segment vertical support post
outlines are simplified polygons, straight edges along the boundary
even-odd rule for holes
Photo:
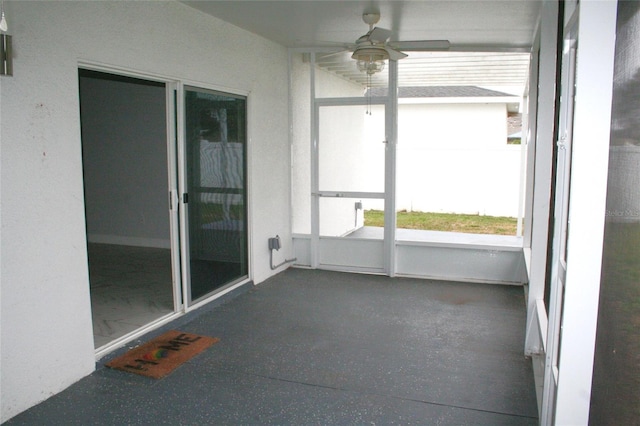
[[[555,424],[588,424],[589,416],[600,286],[608,172],[608,166],[616,28],[617,1],[588,1],[578,4],[578,39],[575,88],[576,92],[574,115],[569,214],[570,227],[567,242],[567,268],[563,311],[555,417]]]
[[[385,168],[385,205],[384,250],[384,265],[385,273],[391,277],[395,277],[395,262],[396,212],[396,160],[398,127],[398,92],[397,88],[398,76],[398,62],[393,60],[389,60],[388,75],[388,95],[386,103],[385,126],[386,139]]]
[[[319,179],[319,154],[318,147],[319,131],[318,108],[315,101],[316,94],[315,87],[315,52],[310,52],[310,90],[311,132],[310,138],[311,166],[311,225],[310,266],[314,269],[318,267],[319,261]]]

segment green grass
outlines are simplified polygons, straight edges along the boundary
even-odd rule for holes
[[[224,213],[223,205],[216,203],[202,203],[198,205],[198,211],[199,209],[201,223],[208,223],[222,220],[225,218]],[[244,216],[244,205],[231,205],[229,214],[231,219],[243,220]]]
[[[397,213],[397,227],[404,229],[411,229],[456,232],[467,233],[488,234],[501,235],[516,235],[517,223],[517,219],[512,217],[501,217],[459,214],[413,212],[401,211]],[[384,213],[379,210],[367,210],[364,212],[365,220],[365,226],[384,227]]]

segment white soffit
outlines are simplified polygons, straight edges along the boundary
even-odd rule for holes
[[[390,40],[450,40],[451,52],[411,52],[409,57],[399,61],[399,86],[449,85],[493,87],[516,94],[522,94],[527,81],[529,62],[528,50],[532,42],[542,2],[537,0],[506,0],[488,1],[482,0],[358,1],[308,0],[211,0],[207,1],[181,1],[189,6],[285,46],[293,48],[325,48],[339,51],[369,30],[361,17],[364,12],[375,11],[382,14],[377,26],[392,30],[393,34]],[[356,83],[366,85],[366,76],[357,70],[348,52],[329,55],[317,54],[316,61],[319,67]],[[386,86],[386,72],[374,75],[372,86]]]
[[[329,46],[338,47],[347,43],[353,43],[360,36],[367,32],[368,26],[361,20],[364,12],[378,12],[382,15],[377,26],[389,29],[393,32],[390,40],[415,40],[444,39],[449,40],[454,48],[464,46],[476,46],[527,47],[531,45],[542,2],[538,0],[459,0],[383,1],[281,0],[277,1],[261,0],[212,0],[208,1],[181,1],[187,5],[287,47],[308,47]]]

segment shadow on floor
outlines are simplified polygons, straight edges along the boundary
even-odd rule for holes
[[[125,351],[126,347],[101,361],[96,372],[55,396],[10,420],[6,425],[41,424],[317,424],[537,425],[537,410],[531,362],[522,355],[526,314],[522,287],[456,283],[296,269],[290,269],[219,306],[203,310],[196,317],[178,324],[179,330],[218,337],[221,341],[159,381],[105,368],[101,364]]]

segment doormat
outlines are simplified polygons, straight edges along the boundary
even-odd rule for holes
[[[219,341],[218,338],[203,336],[173,330],[165,333],[146,343],[107,363],[106,366],[112,368],[137,374],[157,379],[161,378],[169,374],[176,368],[193,357]]]

